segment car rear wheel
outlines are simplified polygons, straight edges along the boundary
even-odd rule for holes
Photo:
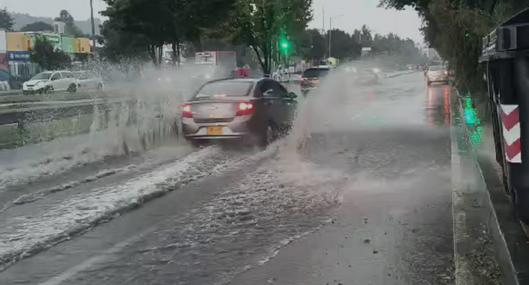
[[[51,86],[48,86],[46,87],[42,89],[41,89],[39,93],[42,94],[48,94],[52,93],[53,89]]]
[[[260,139],[259,144],[261,147],[265,147],[269,145],[275,141],[279,136],[279,132],[277,127],[272,123],[268,123],[266,127],[262,132]]]

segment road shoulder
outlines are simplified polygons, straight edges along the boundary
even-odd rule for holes
[[[466,129],[466,125],[462,115],[463,111],[460,99],[455,91],[452,100],[452,123],[451,134],[452,156],[452,190],[453,206],[454,255],[456,284],[514,284],[509,269],[508,261],[501,243],[499,228],[497,219],[483,175],[477,163]]]

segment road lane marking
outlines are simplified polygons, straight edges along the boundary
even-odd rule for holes
[[[116,244],[112,247],[108,249],[104,252],[98,255],[94,256],[75,266],[68,269],[60,274],[53,277],[44,282],[38,284],[41,285],[59,285],[75,276],[75,275],[92,267],[97,264],[109,259],[114,255],[133,243],[138,242],[148,234],[154,231],[156,227],[152,226],[138,235],[134,236]]]

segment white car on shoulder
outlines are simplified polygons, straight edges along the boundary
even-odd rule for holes
[[[77,91],[77,80],[72,72],[68,71],[46,71],[36,75],[28,81],[23,83],[23,94],[39,94],[50,93],[56,91],[67,91],[73,93]]]
[[[74,74],[77,80],[78,85],[78,89],[83,90],[103,90],[104,86],[103,81],[101,77],[95,73],[90,71],[75,71]]]

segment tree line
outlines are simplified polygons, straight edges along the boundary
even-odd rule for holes
[[[412,7],[419,13],[423,20],[422,32],[429,45],[437,50],[441,57],[447,60],[456,73],[458,85],[465,88],[482,88],[481,71],[478,61],[481,51],[483,38],[496,26],[529,5],[529,0],[401,0],[381,0],[381,5],[398,9],[402,9],[406,7]]]
[[[233,49],[247,61],[251,61],[260,66],[264,73],[270,73],[274,65],[286,63],[287,59],[299,58],[317,61],[330,56],[344,60],[355,59],[360,56],[362,47],[371,47],[373,54],[401,55],[408,59],[414,60],[420,57],[420,52],[411,39],[402,39],[395,34],[383,35],[375,34],[366,26],[349,33],[339,29],[324,32],[314,29],[307,29],[307,25],[312,19],[311,0],[108,0],[104,1],[109,5],[101,14],[107,17],[101,28],[102,36],[97,39],[103,47],[98,52],[99,56],[110,61],[121,62],[149,60],[158,66],[162,63],[164,45],[171,45],[173,63],[177,64],[182,54],[190,56],[196,51],[207,49]],[[59,67],[61,60],[66,58],[53,49],[45,40],[37,40],[34,59],[45,68]],[[64,9],[56,19],[65,23],[65,35],[81,36],[81,30],[75,26],[74,18]],[[0,11],[0,27],[12,31],[13,21],[5,9]],[[22,31],[45,31],[53,29],[48,24],[38,22],[25,26]],[[333,42],[329,51],[329,36]]]
[[[321,59],[330,56],[343,60],[351,60],[358,59],[361,55],[362,47],[371,47],[370,56],[386,55],[398,57],[402,59],[403,63],[410,63],[417,64],[422,63],[426,60],[414,41],[410,39],[404,39],[393,33],[385,35],[374,33],[365,25],[360,29],[356,29],[351,33],[338,29],[334,29],[323,33],[317,29],[312,29],[306,30],[302,36],[303,40],[301,53],[302,57],[314,60]],[[331,45],[329,45],[329,36],[331,41]]]

